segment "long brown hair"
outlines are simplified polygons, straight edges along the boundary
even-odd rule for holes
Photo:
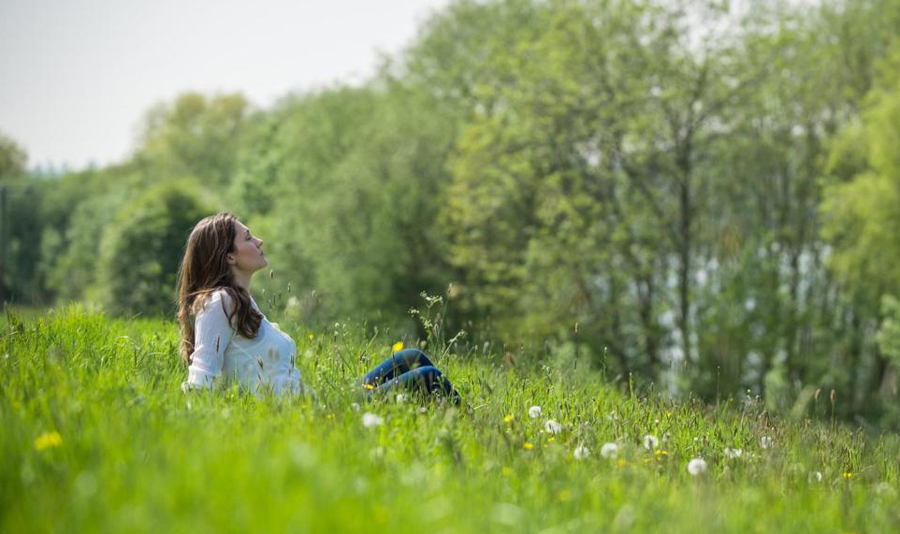
[[[177,317],[182,332],[181,357],[185,364],[190,365],[195,342],[193,317],[204,305],[209,295],[218,289],[224,289],[235,304],[230,313],[226,310],[229,322],[235,327],[233,318],[237,316],[236,331],[246,338],[256,338],[263,316],[253,308],[248,290],[235,284],[227,259],[227,254],[234,252],[235,228],[236,217],[232,213],[224,212],[201,219],[193,228],[187,240],[184,255],[178,270],[176,290],[178,311]]]

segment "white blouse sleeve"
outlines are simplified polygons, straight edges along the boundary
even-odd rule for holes
[[[191,363],[188,369],[188,379],[181,385],[184,391],[194,388],[203,388],[212,386],[217,376],[221,374],[224,362],[224,354],[229,343],[235,335],[235,331],[229,321],[226,311],[232,310],[232,299],[225,291],[220,290],[213,293],[204,304],[203,309],[198,312],[195,320],[194,345],[194,350],[191,356]]]

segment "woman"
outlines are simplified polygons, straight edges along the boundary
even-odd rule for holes
[[[222,213],[202,219],[195,225],[189,237],[178,274],[178,319],[182,333],[181,356],[188,368],[188,378],[182,385],[183,390],[208,387],[221,380],[235,380],[257,395],[266,389],[276,394],[291,394],[303,392],[305,388],[296,365],[296,346],[293,340],[265,317],[249,292],[250,281],[254,273],[267,266],[268,262],[262,250],[263,241],[252,235],[249,229],[229,213]],[[451,384],[420,350],[408,349],[395,353],[362,378],[361,386],[368,397],[401,387],[444,395],[458,405],[461,398]]]

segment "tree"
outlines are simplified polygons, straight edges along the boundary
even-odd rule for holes
[[[95,282],[101,303],[110,313],[135,313],[172,315],[175,310],[175,277],[188,235],[196,222],[213,211],[201,201],[198,193],[190,183],[171,181],[159,184],[125,205],[117,212],[113,222],[103,233]]]

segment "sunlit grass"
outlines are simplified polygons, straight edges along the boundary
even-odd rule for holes
[[[312,335],[301,325],[280,324],[298,343],[299,367],[317,398],[257,399],[234,390],[185,394],[178,388],[185,375],[177,354],[177,330],[174,322],[111,320],[74,307],[32,320],[7,322],[0,330],[0,532],[644,532],[896,532],[900,526],[898,440],[894,435],[872,436],[841,426],[785,422],[768,416],[758,401],[742,400],[712,407],[632,394],[603,384],[599,374],[561,364],[509,367],[499,357],[436,352],[437,364],[455,382],[471,411],[396,396],[360,406],[354,381],[393,349],[397,339],[367,339],[362,330],[342,325],[332,331]]]

